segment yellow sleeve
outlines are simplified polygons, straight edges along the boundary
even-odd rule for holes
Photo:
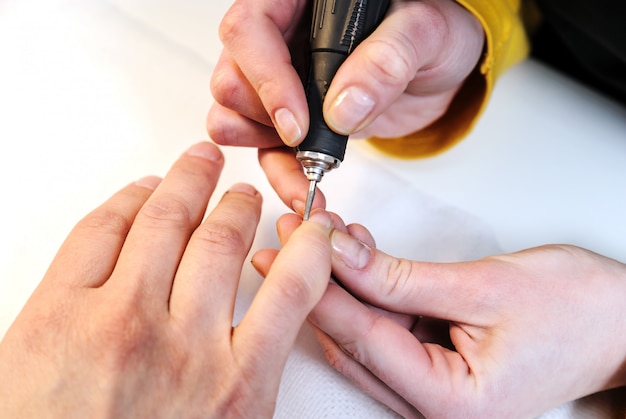
[[[521,0],[456,0],[478,18],[484,28],[486,43],[483,59],[467,79],[453,100],[445,114],[426,128],[403,137],[389,139],[373,138],[368,139],[375,147],[388,154],[398,157],[407,158],[428,157],[447,150],[468,134],[483,111],[489,99],[496,79],[507,69],[527,56],[529,47],[522,19]]]

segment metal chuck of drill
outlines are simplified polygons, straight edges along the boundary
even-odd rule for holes
[[[317,186],[326,172],[338,167],[344,158],[348,136],[336,133],[330,129],[324,120],[322,109],[322,105],[329,86],[338,69],[355,47],[373,31],[382,20],[390,0],[315,0],[310,38],[311,50],[311,61],[306,89],[307,100],[310,114],[310,128],[305,139],[297,148],[296,158],[301,162],[310,184],[305,205],[304,220],[309,218]]]

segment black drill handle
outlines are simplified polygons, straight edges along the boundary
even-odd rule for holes
[[[336,133],[327,126],[322,113],[322,105],[330,84],[338,69],[355,47],[370,34],[381,22],[389,4],[389,0],[315,0],[311,32],[311,61],[306,89],[306,93],[310,116],[310,126],[306,138],[298,147],[298,151],[310,151],[322,153],[336,158],[342,161],[344,157],[348,136]]]

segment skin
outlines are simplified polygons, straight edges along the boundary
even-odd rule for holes
[[[345,226],[336,219],[333,237],[333,274],[342,286],[331,284],[310,318],[331,364],[376,398],[407,417],[531,417],[561,403],[625,383],[626,347],[624,296],[626,292],[625,265],[573,246],[547,246],[460,264],[432,264],[396,259],[375,249],[373,237],[361,226]],[[324,103],[324,117],[331,128],[354,137],[396,137],[419,130],[439,118],[482,55],[485,36],[477,19],[452,0],[395,1],[380,27],[347,58],[332,82]],[[274,189],[286,204],[300,212],[308,184],[290,148],[302,142],[309,123],[302,81],[306,68],[303,58],[310,20],[304,0],[237,0],[226,14],[219,30],[225,48],[210,83],[215,102],[207,117],[208,134],[219,144],[259,148],[259,161]],[[298,221],[292,216],[279,220],[279,232],[287,238]],[[259,272],[267,272],[273,251],[254,256]],[[314,207],[324,207],[324,196],[318,192]],[[349,265],[360,258],[362,266]]]
[[[244,260],[250,248],[260,215],[262,197],[253,187],[243,184],[233,185],[203,222],[205,211],[224,163],[217,146],[203,142],[189,149],[174,165],[163,180],[152,176],[126,186],[77,224],[60,249],[45,276],[0,344],[0,417],[94,417],[217,418],[250,416],[271,417],[286,357],[308,313],[320,299],[327,286],[330,273],[330,233],[333,223],[328,213],[317,209],[285,243],[282,253],[272,255],[272,267],[246,315],[237,326],[232,327],[235,296]]]
[[[324,114],[326,121],[335,131],[357,137],[376,136],[386,138],[408,134],[427,126],[444,114],[457,91],[478,63],[483,50],[484,34],[481,26],[474,16],[452,0],[424,0],[420,1],[394,1],[381,25],[347,59],[333,79],[324,102]],[[284,202],[293,209],[293,202],[303,200],[307,182],[293,154],[279,147],[286,145],[292,147],[300,143],[308,131],[309,117],[302,80],[306,71],[306,46],[310,30],[309,3],[303,0],[237,0],[225,15],[219,29],[224,48],[212,76],[211,89],[215,102],[207,115],[207,129],[212,139],[219,144],[258,148],[261,164],[274,188]],[[321,194],[314,207],[324,206]],[[267,154],[280,154],[276,158]],[[292,173],[297,166],[299,173]]]
[[[470,262],[443,264],[398,259],[377,250],[371,234],[361,225],[344,226],[337,221],[331,238],[333,275],[338,283],[331,284],[309,318],[331,364],[367,392],[403,416],[437,418],[535,417],[563,403],[604,390],[626,385],[626,305],[626,265],[574,246],[557,245],[540,247]],[[297,225],[296,220],[283,217],[278,228],[283,241]],[[256,254],[257,264],[263,273],[269,266],[270,255]]]
[[[282,369],[298,332],[308,315],[330,363],[364,390],[405,417],[533,417],[565,401],[626,384],[626,329],[623,297],[626,293],[626,267],[622,264],[573,246],[548,246],[466,263],[438,264],[396,259],[376,249],[373,237],[362,225],[347,225],[337,216],[316,209],[306,223],[297,214],[286,214],[276,223],[283,250],[264,249],[253,256],[252,263],[266,278],[244,318],[233,328],[233,309],[241,267],[251,244],[260,214],[261,197],[250,185],[235,184],[203,221],[204,214],[224,161],[216,146],[204,142],[186,151],[163,180],[150,176],[127,186],[79,222],[65,241],[40,284],[0,344],[0,376],[12,378],[0,381],[0,417],[213,417],[272,416]],[[331,270],[336,281],[328,282]]]

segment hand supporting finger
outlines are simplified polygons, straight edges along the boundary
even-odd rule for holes
[[[419,412],[408,402],[375,375],[365,366],[354,359],[330,336],[311,322],[311,326],[319,342],[323,348],[325,357],[331,366],[348,378],[366,393],[399,414],[404,418],[417,418],[422,419],[423,415]]]
[[[390,407],[399,412],[412,412],[411,416],[417,415],[414,409],[404,400],[431,400],[434,396],[445,399],[443,383],[447,380],[453,380],[456,384],[465,383],[469,378],[467,365],[459,354],[436,345],[427,344],[423,345],[406,328],[368,308],[339,286],[331,284],[324,296],[309,317],[310,321],[333,340],[349,358],[329,353],[331,365],[354,381],[380,401],[384,399],[394,403]],[[401,397],[392,397],[386,386]],[[353,365],[353,361],[365,367],[365,371]]]
[[[498,278],[485,278],[485,271],[480,269],[481,261],[451,264],[428,263],[395,258],[369,246],[349,234],[335,230],[331,237],[333,248],[333,274],[354,294],[371,304],[391,311],[463,322],[471,321],[479,325],[488,320],[480,316],[489,315],[484,306],[495,305],[499,301],[493,287],[488,286],[488,282]],[[473,313],[473,318],[469,319],[466,313]]]

